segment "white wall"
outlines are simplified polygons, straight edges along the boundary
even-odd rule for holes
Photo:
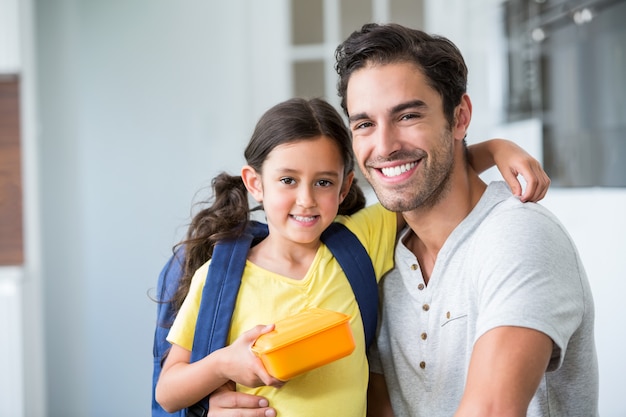
[[[624,250],[626,246],[626,189],[613,189],[593,188],[568,190],[564,189],[552,189],[543,204],[552,210],[564,223],[576,243],[588,274],[595,300],[596,314],[596,341],[600,371],[600,415],[604,417],[621,417],[626,415],[626,401],[624,401],[624,376],[626,369],[626,361],[623,348],[626,344],[626,328],[619,323],[624,316],[623,307],[624,303],[623,296],[626,292],[626,259]]]
[[[20,69],[20,51],[18,39],[19,27],[19,9],[17,0],[0,0],[0,74],[14,74]]]
[[[576,243],[588,274],[594,296],[596,308],[596,339],[600,372],[600,414],[604,417],[622,417],[626,415],[623,379],[626,372],[626,359],[623,347],[626,343],[626,327],[620,324],[624,316],[622,295],[626,293],[626,257],[624,253],[626,246],[626,188],[580,188],[570,189],[553,187],[542,203],[556,214],[564,224]],[[469,66],[469,81],[468,89],[475,108],[469,135],[476,141],[491,137],[499,128],[502,118],[498,70],[503,64],[492,54],[500,41],[496,24],[498,0],[430,0],[425,2],[426,10],[426,30],[446,36],[458,45]],[[525,138],[509,137],[526,143]]]
[[[282,42],[286,42],[282,1],[235,0],[226,2],[145,0],[117,1],[37,0],[35,14],[38,65],[39,145],[41,182],[42,244],[48,411],[50,416],[149,416],[152,363],[152,339],[157,305],[148,297],[169,251],[184,230],[194,196],[220,170],[239,172],[242,152],[258,116],[270,105],[288,96]]]
[[[2,266],[0,270],[0,331],[3,337],[0,343],[0,384],[0,416],[22,416],[24,407],[24,394],[23,373],[21,368],[24,357],[22,350],[23,346],[21,338],[22,332],[21,307],[21,287],[20,283],[23,279],[23,274],[21,268],[16,266],[12,267]]]

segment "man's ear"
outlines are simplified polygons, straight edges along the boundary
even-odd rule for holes
[[[455,114],[453,130],[454,138],[459,140],[465,138],[470,124],[472,112],[472,104],[470,99],[468,95],[465,93],[461,99],[461,103],[457,106],[455,110]]]
[[[351,187],[352,183],[354,179],[354,171],[352,171],[344,178],[340,194],[340,204],[344,200],[348,193]]]
[[[241,169],[241,174],[242,180],[244,184],[248,191],[258,203],[263,203],[263,191],[261,177],[259,173],[255,169],[248,165],[246,165]]]

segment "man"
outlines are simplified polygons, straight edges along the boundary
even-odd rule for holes
[[[395,416],[597,416],[598,376],[594,337],[594,307],[589,285],[575,246],[561,224],[548,210],[534,203],[522,204],[503,183],[484,184],[467,162],[465,138],[472,114],[472,104],[466,92],[467,69],[459,51],[449,40],[400,26],[371,24],[352,34],[337,50],[338,89],[353,137],[353,146],[360,167],[381,203],[389,210],[402,212],[408,226],[397,244],[394,269],[382,281],[382,310],[377,355],[373,353],[370,404],[371,415],[388,415],[387,387]]]
[[[372,416],[586,416],[597,416],[598,378],[593,329],[594,313],[593,302],[585,272],[571,239],[553,215],[537,204],[522,204],[503,183],[484,184],[467,162],[465,138],[471,120],[472,106],[466,91],[467,69],[459,50],[448,40],[396,25],[371,24],[352,34],[337,50],[338,89],[353,137],[353,147],[361,169],[385,208],[403,213],[408,226],[399,241],[395,257],[396,267],[381,283],[382,307],[377,348],[372,351],[368,414]],[[222,407],[245,408],[260,400],[232,394],[211,397]],[[271,416],[272,409],[257,409]]]

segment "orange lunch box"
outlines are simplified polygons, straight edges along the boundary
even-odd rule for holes
[[[273,331],[260,336],[252,346],[252,350],[262,361],[268,373],[280,380],[288,380],[300,374],[349,355],[355,349],[355,343],[349,321],[350,317],[342,313],[316,308],[311,308],[293,316],[275,322],[275,327]]]

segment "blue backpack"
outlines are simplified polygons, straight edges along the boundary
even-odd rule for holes
[[[267,225],[252,220],[242,236],[236,239],[226,239],[220,242],[214,247],[211,263],[204,288],[196,326],[191,358],[191,363],[199,360],[216,350],[225,346],[247,256],[250,248],[268,235]],[[362,316],[366,340],[366,347],[370,345],[375,335],[378,310],[378,290],[376,277],[370,257],[358,238],[342,224],[334,222],[322,233],[321,239],[333,254],[341,266],[351,285]],[[183,273],[184,248],[180,248],[172,255],[163,268],[159,276],[157,290],[157,321],[153,346],[152,417],[177,416],[206,416],[208,408],[208,397],[191,408],[171,414],[162,409],[155,399],[155,389],[162,367],[163,356],[171,346],[166,337],[175,318],[175,314],[171,301],[176,292]]]

